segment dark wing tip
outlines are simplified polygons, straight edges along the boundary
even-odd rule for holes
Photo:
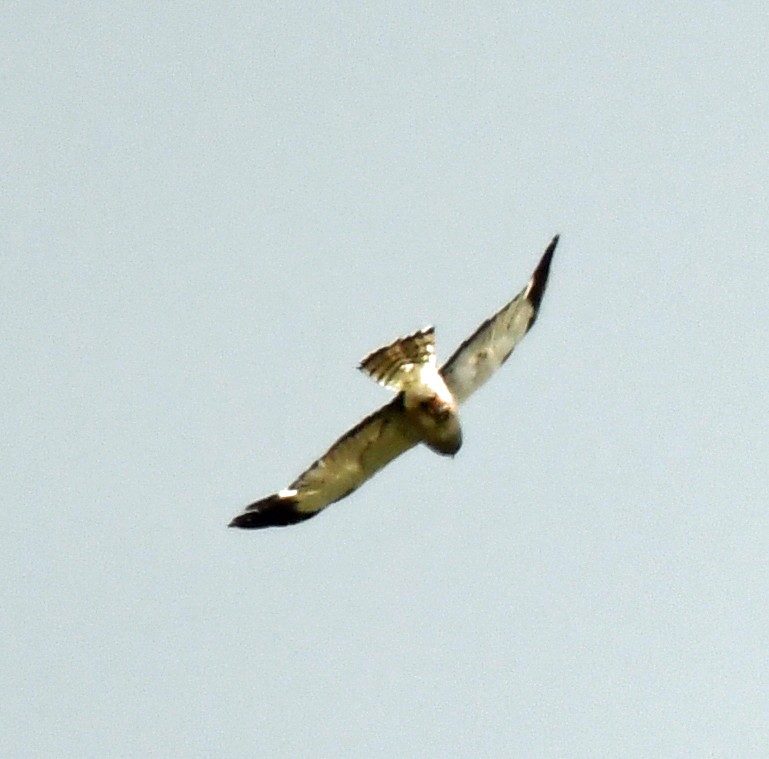
[[[243,512],[232,519],[228,526],[246,529],[256,529],[275,526],[287,526],[301,522],[314,516],[316,512],[302,512],[298,510],[298,502],[293,497],[283,497],[278,494],[274,494],[248,506]]]
[[[534,308],[535,314],[539,309],[547,284],[552,258],[559,240],[560,235],[555,235],[545,251],[532,276],[526,297],[532,304]]]

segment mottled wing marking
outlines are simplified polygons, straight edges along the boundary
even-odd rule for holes
[[[416,444],[419,440],[412,430],[404,413],[402,396],[398,396],[349,430],[321,457],[289,486],[298,491],[300,498],[300,511],[316,511],[348,495],[392,460]]]
[[[550,243],[526,287],[498,312],[481,324],[475,332],[462,343],[442,367],[440,371],[449,389],[460,404],[464,401],[490,377],[508,358],[516,346],[534,324],[546,286],[551,262],[559,237],[555,236]]]
[[[392,401],[364,419],[339,438],[324,455],[319,458],[286,489],[252,504],[232,520],[230,526],[253,528],[289,525],[309,518],[324,508],[351,493],[393,459],[417,444],[418,438],[409,425],[403,407],[403,398],[399,395]]]
[[[435,365],[435,340],[433,327],[429,327],[407,336],[399,338],[390,344],[372,352],[361,360],[359,367],[379,383],[397,391],[402,391],[409,383],[421,381],[422,370],[430,365]]]

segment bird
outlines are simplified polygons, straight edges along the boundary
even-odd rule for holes
[[[445,363],[438,369],[433,326],[421,329],[372,352],[362,359],[358,368],[382,385],[397,393],[395,398],[353,426],[287,487],[249,505],[231,520],[229,527],[251,529],[292,525],[308,520],[330,505],[348,496],[395,458],[421,443],[440,455],[453,457],[463,445],[458,407],[503,364],[536,321],[548,280],[551,261],[559,240],[557,234],[548,245],[526,286],[463,341]]]

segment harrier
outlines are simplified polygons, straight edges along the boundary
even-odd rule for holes
[[[457,349],[442,367],[437,367],[433,327],[429,327],[402,338],[371,353],[362,360],[359,368],[381,384],[395,391],[397,397],[349,430],[287,488],[251,504],[231,521],[230,526],[248,529],[290,525],[309,519],[331,504],[347,496],[391,461],[421,442],[440,455],[455,455],[463,443],[457,408],[502,365],[534,323],[545,291],[551,262],[558,240],[557,235],[550,243],[527,285],[508,303],[483,323]]]

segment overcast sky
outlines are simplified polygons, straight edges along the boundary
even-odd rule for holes
[[[730,3],[251,3],[222,4],[5,2],[0,9],[0,312],[2,529],[0,533],[0,755],[7,757],[374,757],[766,757],[769,751],[769,446],[767,436],[769,237],[769,9],[759,1]],[[420,448],[399,459],[350,498],[295,527],[251,532],[225,528],[243,505],[285,486],[343,431],[390,396],[354,368],[361,356],[400,335],[435,323],[440,358],[522,287],[553,234],[562,235],[539,320],[510,361],[462,410],[464,447],[453,461]]]

